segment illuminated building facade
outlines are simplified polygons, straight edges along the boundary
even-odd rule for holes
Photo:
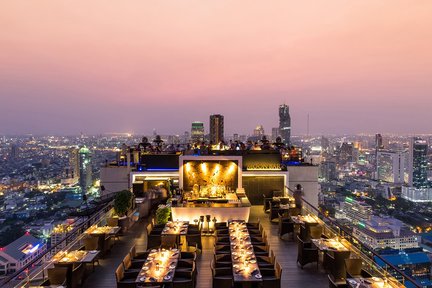
[[[363,202],[357,201],[350,197],[345,197],[345,201],[341,203],[341,211],[340,215],[344,215],[343,216],[338,218],[345,218],[349,220],[354,224],[363,223],[370,220],[372,216],[372,207],[369,205]]]
[[[27,231],[27,233],[11,243],[4,247],[0,249],[0,275],[10,274],[20,269],[43,253],[44,253],[46,249],[46,245],[40,240],[31,235]]]
[[[405,167],[405,161],[406,153],[399,151],[387,151],[381,150],[377,152],[377,178],[382,181],[396,184],[400,184],[404,183]]]
[[[191,135],[191,139],[193,143],[200,143],[204,141],[204,124],[203,122],[195,121],[196,122],[192,122]]]
[[[210,143],[215,144],[219,144],[219,143],[224,141],[224,116],[219,114],[213,114],[215,115],[210,115]]]
[[[261,137],[265,135],[264,129],[262,125],[258,125],[254,130],[254,136],[258,137],[262,138]]]
[[[279,132],[283,142],[287,145],[291,145],[290,137],[291,135],[291,119],[289,111],[289,106],[285,104],[279,106]]]
[[[410,144],[409,167],[409,186],[416,188],[429,188],[429,184],[427,176],[428,168],[428,159],[427,161],[428,146],[427,141],[423,140],[419,138],[412,138]]]
[[[404,223],[392,217],[384,217],[372,216],[371,220],[364,222],[358,222],[353,229],[353,235],[364,244],[375,250],[386,249],[390,248],[400,250],[419,247],[420,237],[406,227]]]
[[[86,147],[82,147],[79,151],[79,160],[80,176],[79,183],[83,194],[87,193],[87,189],[92,186],[92,176],[91,155],[91,151]]]

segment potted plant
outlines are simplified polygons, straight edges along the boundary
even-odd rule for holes
[[[128,210],[132,207],[132,202],[133,196],[131,192],[127,190],[123,190],[116,193],[114,201],[114,208],[115,212],[119,217],[119,224],[121,228],[122,226],[122,231],[126,231],[129,226],[129,223],[127,215]]]
[[[170,207],[166,205],[159,205],[158,209],[156,211],[156,223],[159,224],[166,224],[168,221],[170,217],[171,213]]]

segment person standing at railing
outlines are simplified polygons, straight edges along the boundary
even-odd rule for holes
[[[302,207],[302,198],[304,194],[302,186],[299,184],[296,185],[296,189],[293,193],[293,195],[295,202],[295,207],[301,209]]]

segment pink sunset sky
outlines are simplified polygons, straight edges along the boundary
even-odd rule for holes
[[[268,134],[278,124],[278,106],[284,102],[290,106],[294,134],[306,133],[306,114],[310,113],[310,130],[312,134],[334,134],[368,132],[431,133],[432,108],[432,0],[407,1],[389,0],[294,1],[208,0],[137,1],[81,0],[68,1],[6,0],[0,2],[0,134],[45,133],[65,134],[118,132],[150,133],[155,127],[160,134],[179,134],[190,129],[191,121],[204,120],[207,132],[209,114],[224,114],[226,134],[251,132],[256,125],[262,124]]]

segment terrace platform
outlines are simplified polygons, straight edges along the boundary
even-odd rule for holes
[[[281,265],[283,270],[282,275],[281,287],[301,288],[304,287],[312,288],[319,287],[328,287],[327,274],[323,271],[317,269],[315,264],[306,265],[303,270],[296,264],[297,252],[297,243],[292,240],[280,240],[278,236],[278,225],[270,223],[268,214],[264,214],[262,206],[252,206],[250,212],[250,217],[249,222],[256,222],[259,218],[268,236],[268,241],[271,248],[275,253],[276,259]],[[100,266],[96,266],[95,272],[91,273],[84,283],[84,287],[93,288],[99,288],[116,287],[116,281],[114,271],[135,242],[137,251],[142,251],[146,249],[146,230],[147,220],[142,220],[134,225],[114,246],[112,250],[104,259],[100,260]],[[214,237],[202,237],[203,250],[201,255],[200,253],[197,258],[198,272],[197,287],[212,287],[212,275],[210,267],[210,263],[213,258],[213,249]]]

